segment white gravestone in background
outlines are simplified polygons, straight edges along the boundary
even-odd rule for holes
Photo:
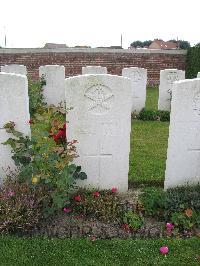
[[[126,78],[112,75],[84,75],[66,79],[66,101],[67,107],[74,107],[67,115],[67,120],[69,121],[68,130],[68,141],[74,139],[78,140],[77,149],[79,156],[75,162],[81,165],[83,171],[85,171],[88,177],[87,180],[78,182],[79,186],[98,189],[110,189],[115,186],[121,191],[126,191],[128,187],[129,154],[130,150],[131,112],[131,80]]]
[[[27,77],[23,75],[19,75],[8,73],[0,73],[0,182],[7,171],[8,167],[14,171],[15,166],[14,162],[11,157],[11,153],[10,146],[1,144],[4,142],[10,137],[3,128],[5,124],[11,121],[15,123],[16,127],[15,126],[16,130],[21,132],[25,135],[30,136],[30,127],[29,122],[30,118],[29,111],[28,85]]]
[[[200,78],[200,72],[198,72],[197,77],[198,78]]]
[[[26,66],[22,65],[14,64],[9,64],[11,65],[7,65],[1,66],[1,72],[10,73],[25,75],[27,75],[27,71]]]
[[[168,145],[166,168],[165,177],[165,184],[164,182],[165,189],[178,186],[190,184],[197,184],[200,180],[200,79],[194,79],[192,80],[188,80],[176,82],[173,87],[172,94],[171,112]]]
[[[132,112],[139,113],[145,106],[146,99],[146,95],[147,75],[147,70],[143,68],[133,67],[129,67],[131,68],[124,68],[122,71],[122,76],[127,77],[131,79],[132,89]]]
[[[174,80],[175,81],[184,80],[185,78],[185,71],[174,69],[166,69],[160,71],[160,80],[159,91],[158,108],[159,110],[163,110],[170,111],[171,107],[172,88]]]
[[[85,66],[87,67],[82,67],[82,72],[83,76],[85,74],[107,74],[107,69],[106,67],[98,66]]]
[[[39,69],[39,76],[42,77],[43,75],[46,82],[46,85],[43,86],[43,90],[44,100],[48,105],[54,104],[52,105],[58,106],[60,102],[64,102],[65,98],[65,68],[64,66],[56,65],[46,65],[44,66],[40,66]]]

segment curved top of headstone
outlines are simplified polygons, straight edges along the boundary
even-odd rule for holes
[[[26,76],[18,74],[0,72],[0,98],[1,104],[0,108],[1,110],[0,123],[0,127],[3,127],[4,124],[10,121],[15,122],[16,126],[16,130],[20,131],[26,135],[30,135],[30,127],[29,123],[30,117],[29,110],[28,87],[28,81]]]
[[[83,76],[85,74],[107,74],[107,69],[106,67],[98,66],[85,66],[87,67],[82,67],[82,72]]]
[[[27,70],[26,66],[17,64],[11,64],[7,65],[1,66],[1,72],[10,73],[25,75],[27,75]]]
[[[104,115],[110,113],[110,111],[122,116],[125,111],[121,112],[121,105],[124,109],[131,108],[131,97],[132,93],[131,86],[131,79],[120,76],[105,74],[100,75],[96,74],[89,74],[87,75],[82,75],[71,77],[66,79],[66,101],[67,107],[74,107],[82,113],[82,115],[88,113],[88,115]]]

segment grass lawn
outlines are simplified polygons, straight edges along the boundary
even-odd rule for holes
[[[146,121],[132,120],[131,148],[130,157],[129,181],[137,184],[139,183],[158,184],[162,184],[164,180],[166,158],[168,141],[168,134],[169,122],[150,121]],[[152,109],[157,109],[158,89],[152,88],[147,88],[147,100],[146,104],[147,108]]]
[[[170,239],[148,240],[97,240],[93,242],[87,239],[73,240],[66,239],[64,240],[58,239],[36,238],[27,239],[10,237],[0,237],[0,244],[1,248],[0,257],[0,265],[4,266],[21,265],[25,265],[29,266],[33,265],[37,266],[42,265],[85,265],[146,265],[188,265],[199,265],[200,246],[199,239],[195,238],[185,239]],[[166,244],[169,248],[169,254],[165,256],[159,253],[159,248]]]
[[[146,108],[149,109],[157,110],[158,108],[158,100],[159,92],[158,87],[147,87],[146,105]]]

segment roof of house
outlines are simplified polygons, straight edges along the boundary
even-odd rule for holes
[[[44,47],[45,48],[55,49],[60,48],[67,48],[66,44],[62,44],[52,43],[46,43]]]
[[[156,43],[159,47],[161,49],[176,49],[178,48],[176,43],[168,41],[169,42],[166,42],[162,40],[154,40],[150,46],[154,43]]]

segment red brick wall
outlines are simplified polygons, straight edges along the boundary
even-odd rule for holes
[[[99,65],[107,67],[108,73],[113,74],[121,75],[122,69],[125,67],[129,67],[134,66],[146,68],[148,75],[148,82],[151,84],[159,84],[159,76],[160,70],[170,68],[185,69],[186,61],[186,51],[170,50],[168,51],[156,50],[133,50],[87,49],[61,49],[57,50],[49,49],[34,49],[24,48],[16,49],[0,49],[0,65],[11,64],[22,64],[27,66],[28,74],[32,76],[34,79],[38,79],[38,70],[40,65],[47,65],[56,64],[65,66],[66,77],[81,74],[81,70],[82,66],[91,65]]]

